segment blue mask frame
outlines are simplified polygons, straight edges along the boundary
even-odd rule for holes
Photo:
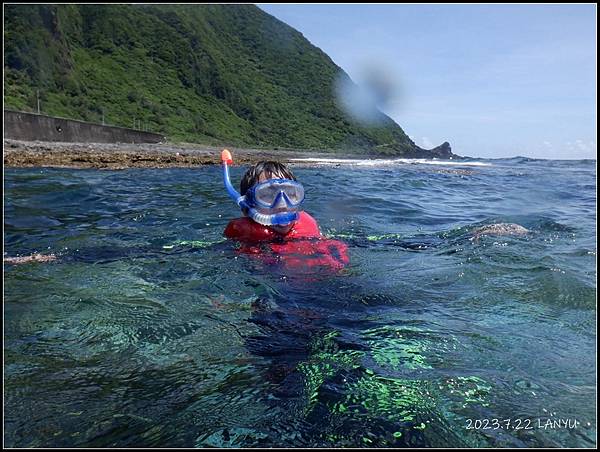
[[[304,202],[305,196],[303,185],[291,179],[269,179],[269,180],[256,184],[247,190],[245,197],[247,203],[251,205],[259,207],[263,209],[273,209],[280,205],[281,205],[282,200],[287,208],[296,208]],[[273,201],[269,203],[262,201],[257,194],[262,188],[269,186],[275,186],[277,192],[277,186],[281,186],[281,188]],[[293,202],[285,189],[286,187],[293,186],[297,192],[300,191],[301,195],[301,199]]]

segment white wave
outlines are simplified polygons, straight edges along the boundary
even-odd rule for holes
[[[467,166],[493,166],[489,163],[474,161],[476,162],[467,162],[444,160],[430,159],[399,159],[395,161],[401,160],[408,163],[417,163],[435,165],[444,165]]]
[[[446,160],[430,159],[407,159],[403,158],[397,159],[346,159],[324,158],[295,158],[290,161],[313,163],[323,165],[333,165],[340,164],[360,166],[385,166],[399,164],[417,164],[438,165],[461,166],[493,166],[489,163],[475,161],[467,162]]]

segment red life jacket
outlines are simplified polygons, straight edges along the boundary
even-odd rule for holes
[[[265,242],[276,240],[283,237],[286,240],[298,238],[322,237],[315,219],[302,210],[299,214],[299,219],[287,234],[283,235],[276,232],[267,226],[262,225],[254,221],[248,217],[238,218],[230,221],[223,234],[228,238],[250,243]]]
[[[346,244],[337,240],[327,239],[322,236],[315,219],[305,212],[301,210],[298,220],[287,234],[283,235],[266,226],[257,223],[248,217],[238,218],[230,221],[223,234],[228,238],[243,242],[240,252],[257,255],[264,255],[264,249],[257,244],[265,244],[272,252],[273,256],[264,256],[266,261],[272,263],[281,262],[288,268],[297,270],[302,268],[320,266],[339,270],[349,263]]]

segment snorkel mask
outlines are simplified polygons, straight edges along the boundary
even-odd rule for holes
[[[285,226],[298,220],[299,216],[298,210],[300,205],[304,200],[304,190],[301,184],[295,181],[287,179],[272,179],[256,184],[247,190],[243,197],[231,184],[230,179],[228,165],[233,163],[231,153],[227,150],[223,150],[221,156],[223,167],[223,173],[225,186],[231,198],[237,203],[239,207],[247,209],[249,216],[257,223],[267,226]]]

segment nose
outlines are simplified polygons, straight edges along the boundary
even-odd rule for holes
[[[287,197],[283,191],[280,191],[277,196],[275,200],[274,208],[284,208],[288,207],[288,202]]]

